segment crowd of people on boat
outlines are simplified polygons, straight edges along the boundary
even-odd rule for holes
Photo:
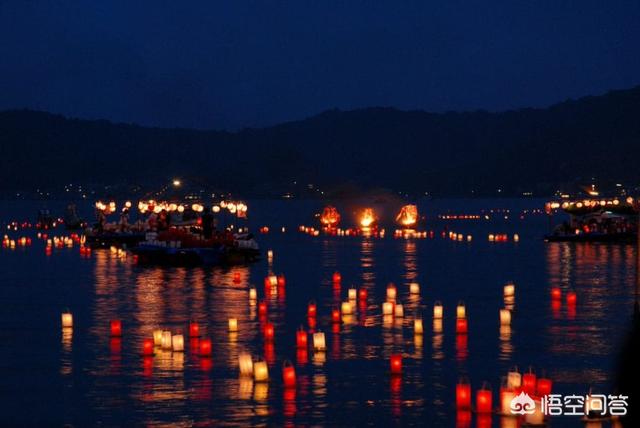
[[[555,233],[563,235],[582,234],[602,234],[613,235],[620,234],[635,233],[637,226],[636,219],[627,217],[601,218],[590,218],[576,218],[569,222],[567,220],[556,228]]]

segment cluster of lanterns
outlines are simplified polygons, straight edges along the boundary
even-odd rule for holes
[[[461,242],[466,240],[467,242],[471,242],[473,239],[472,235],[465,235],[461,233],[457,233],[454,231],[449,231],[448,234],[448,239],[454,241],[459,241]],[[444,231],[443,234],[443,238],[445,234],[445,232]]]
[[[2,242],[2,247],[5,248],[15,249],[17,245],[19,247],[24,247],[32,245],[32,239],[29,237],[21,237],[17,239],[11,239],[8,235],[4,235]]]
[[[506,234],[489,234],[488,237],[488,241],[491,242],[508,242],[510,237]],[[512,238],[513,242],[519,242],[520,238],[518,233],[514,234]]]
[[[152,200],[140,201],[138,204],[138,209],[142,214],[149,212],[159,213],[163,210],[169,212],[177,212],[182,213],[189,205],[163,201],[163,202]],[[225,210],[234,215],[240,218],[246,218],[248,207],[244,202],[224,201],[214,205],[210,208],[213,213],[219,213]],[[190,205],[190,209],[197,213],[203,213],[205,209],[204,205],[200,203],[194,203]],[[127,201],[128,207],[130,207],[131,203]]]
[[[477,220],[482,219],[480,215],[458,214],[446,214],[442,215],[437,215],[438,219],[445,220]]]

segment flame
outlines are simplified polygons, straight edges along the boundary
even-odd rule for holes
[[[375,222],[375,216],[372,208],[365,208],[362,214],[360,219],[360,223],[361,227],[366,228],[368,228],[372,226]]]
[[[321,224],[326,227],[336,227],[339,223],[341,218],[339,213],[335,207],[329,205],[324,208],[322,213],[320,219]]]
[[[396,222],[402,226],[407,227],[412,227],[416,224],[418,217],[418,211],[416,205],[404,205],[401,209],[396,218]]]

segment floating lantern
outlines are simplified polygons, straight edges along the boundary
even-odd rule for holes
[[[500,412],[504,415],[512,415],[511,406],[511,402],[517,395],[515,391],[506,387],[501,387],[500,392]]]
[[[161,344],[161,348],[164,350],[171,350],[172,348],[172,335],[171,331],[166,330],[162,332]]]
[[[511,313],[512,312],[507,309],[500,309],[499,313],[500,325],[504,326],[506,325],[510,325],[511,321]]]
[[[473,238],[472,239],[472,235],[467,235],[466,240],[468,241],[466,242],[471,242]]]
[[[145,356],[153,356],[154,354],[154,340],[149,338],[147,338],[143,340],[143,344],[142,355]]]
[[[417,335],[422,335],[423,333],[423,325],[422,318],[415,318],[414,321],[414,334]]]
[[[507,387],[510,389],[517,389],[521,387],[522,378],[521,374],[518,371],[517,366],[507,373]]]
[[[161,346],[162,344],[163,330],[159,329],[157,329],[153,331],[153,335],[154,345],[157,346]]]
[[[340,323],[340,310],[336,309],[333,309],[332,312],[332,323]]]
[[[258,311],[260,315],[265,316],[267,313],[267,303],[264,301],[260,301],[258,305]]]
[[[362,288],[359,291],[358,296],[359,294],[359,299],[362,301],[366,300],[368,296],[368,293],[366,289]]]
[[[237,332],[238,330],[238,322],[237,318],[229,318],[228,321],[228,331],[231,332]]]
[[[212,343],[210,339],[201,339],[199,342],[199,353],[200,357],[211,357],[212,353]]]
[[[397,375],[402,373],[402,355],[398,354],[392,354],[390,358],[390,368],[391,374]]]
[[[396,304],[394,307],[394,316],[400,318],[401,318],[404,316],[403,305],[399,304]]]
[[[561,289],[558,287],[552,287],[551,292],[551,296],[553,300],[560,300],[562,295]]]
[[[269,378],[268,369],[268,364],[264,361],[258,361],[253,364],[254,381],[259,382],[267,382]]]
[[[351,302],[347,301],[341,303],[341,311],[343,315],[352,315],[353,313],[353,306]]]
[[[433,318],[436,319],[442,319],[443,317],[443,308],[442,304],[438,301],[436,302],[435,302],[433,310]]]
[[[382,306],[382,309],[383,315],[388,316],[389,316],[393,315],[394,311],[393,303],[389,302],[384,302]]]
[[[172,350],[175,352],[183,352],[184,350],[184,337],[182,334],[172,335]]]
[[[196,322],[192,321],[189,325],[189,335],[191,338],[195,338],[200,337],[200,333],[199,324]],[[155,336],[155,331],[154,334]]]
[[[251,355],[247,353],[241,353],[238,357],[238,362],[240,374],[242,376],[253,376],[253,361]]]
[[[467,334],[468,332],[468,326],[467,319],[465,318],[457,318],[456,321],[456,333],[459,334]]]
[[[464,303],[465,302],[460,301],[457,306],[456,309],[456,317],[459,318],[465,318],[466,316],[466,307]]]
[[[274,336],[274,325],[271,323],[266,323],[264,327],[264,336],[265,340],[269,341],[273,340]]]
[[[484,381],[482,388],[476,392],[476,411],[479,413],[492,413],[492,391],[488,388],[488,384]]]
[[[73,326],[73,315],[69,312],[66,312],[62,313],[61,318],[62,328],[72,328]]]
[[[308,317],[315,317],[317,314],[317,307],[315,302],[309,302],[308,307],[307,313]]]
[[[539,378],[537,379],[536,390],[536,394],[541,397],[543,397],[547,395],[550,395],[552,391],[552,385],[553,383],[551,379],[545,378]]]
[[[418,283],[414,282],[412,282],[409,287],[410,289],[410,294],[414,295],[418,295],[420,292],[420,287]]]
[[[336,271],[333,273],[332,280],[334,283],[338,283],[341,282],[341,276],[340,272]]]
[[[257,290],[254,288],[250,288],[249,291],[249,298],[252,302],[253,301],[257,300]]]
[[[493,234],[489,234],[488,237],[489,242],[494,242],[495,240],[495,236]]]
[[[519,242],[520,239],[518,234],[514,234],[513,237],[513,241],[515,242]]]
[[[569,291],[566,296],[566,299],[567,305],[575,305],[577,301],[577,296],[575,292],[573,291]]]
[[[273,287],[277,286],[278,284],[278,279],[276,275],[269,275],[268,277],[269,285]]]
[[[471,387],[468,381],[461,379],[456,386],[456,409],[469,409],[471,406]]]
[[[299,349],[305,349],[307,348],[308,338],[307,333],[304,329],[299,329],[296,333],[296,347]]]
[[[511,283],[507,283],[504,287],[503,292],[504,297],[511,297],[515,295],[515,284]]]
[[[295,387],[296,383],[296,375],[294,366],[288,361],[285,361],[283,365],[283,383],[285,387]]]
[[[118,337],[122,336],[122,328],[121,321],[119,320],[111,320],[110,323],[110,333],[111,337]]]
[[[326,349],[325,334],[322,332],[317,332],[313,334],[313,344],[314,350],[321,351],[325,351]]]
[[[522,376],[522,390],[526,393],[530,395],[534,395],[536,390],[536,374],[529,367],[529,371]]]
[[[387,300],[392,302],[396,300],[397,291],[395,285],[391,283],[387,286],[387,288],[386,292]]]
[[[267,257],[270,262],[273,258],[273,252],[272,250],[268,250],[267,253]]]
[[[350,288],[348,291],[348,299],[351,300],[356,300],[357,294],[357,290],[354,288]]]

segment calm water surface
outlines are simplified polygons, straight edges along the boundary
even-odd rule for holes
[[[549,229],[545,215],[519,215],[523,210],[542,207],[540,200],[449,201],[421,203],[420,209],[430,217],[426,228],[436,230],[436,239],[394,239],[389,232],[384,239],[356,237],[309,237],[296,231],[298,224],[313,224],[312,214],[322,206],[319,202],[256,201],[250,204],[250,227],[271,225],[271,233],[257,236],[262,249],[274,249],[274,260],[226,269],[141,267],[98,249],[89,259],[80,257],[77,247],[56,250],[48,257],[40,240],[28,248],[0,249],[0,341],[2,345],[0,394],[4,423],[52,425],[235,425],[239,424],[316,425],[375,424],[453,426],[506,426],[505,421],[472,417],[470,425],[456,417],[454,387],[460,375],[469,378],[475,391],[486,380],[493,386],[495,403],[501,377],[515,364],[522,370],[532,367],[554,379],[556,392],[583,394],[591,387],[602,393],[613,393],[618,352],[632,313],[636,251],[631,245],[545,244],[540,237]],[[158,352],[154,358],[141,358],[142,339],[150,337],[154,328],[165,328],[186,333],[189,320],[198,320],[204,335],[213,339],[213,359],[199,358],[188,338],[185,353]],[[310,328],[305,309],[311,299],[319,304],[315,329],[326,332],[327,352],[296,351],[295,332],[299,326]],[[263,384],[239,378],[236,359],[241,351],[257,355],[268,361],[272,381]],[[331,309],[345,299],[350,286],[368,289],[368,301],[357,304],[357,314],[337,328],[331,324]],[[405,309],[405,318],[386,323],[381,314],[387,282],[394,282]],[[511,330],[499,329],[498,312],[503,305],[502,285],[512,279],[517,285]],[[0,222],[35,217],[37,203],[1,202]],[[492,208],[509,208],[508,219],[494,213],[490,220],[438,221],[434,213],[473,213]],[[554,286],[577,292],[576,308],[551,303],[550,288]],[[460,299],[467,304],[468,336],[455,335],[455,306]],[[295,363],[298,379],[296,389],[283,389],[280,370],[285,359]],[[268,317],[260,317],[247,298],[250,285],[257,286],[259,298],[268,300]],[[270,272],[286,275],[286,287],[275,292],[264,289],[263,278]],[[405,370],[400,378],[388,375],[388,359],[392,353],[403,353]],[[486,240],[488,233],[520,233],[520,242],[493,244]],[[472,242],[453,242],[437,235],[445,227],[474,237]],[[73,333],[62,333],[59,314],[67,307],[74,313]],[[442,301],[445,312],[441,330],[431,322],[433,302]],[[122,319],[124,332],[122,339],[109,338],[109,320]],[[275,325],[275,340],[265,344],[261,330],[267,319]],[[417,313],[424,318],[425,335],[414,338],[412,321]],[[568,417],[552,420],[553,426],[582,426],[578,419]],[[239,318],[239,333],[227,333],[227,319]],[[420,297],[409,295],[409,282],[421,283]],[[342,272],[342,286],[335,287],[330,279],[335,270]],[[34,231],[17,231],[9,236],[34,236]]]

